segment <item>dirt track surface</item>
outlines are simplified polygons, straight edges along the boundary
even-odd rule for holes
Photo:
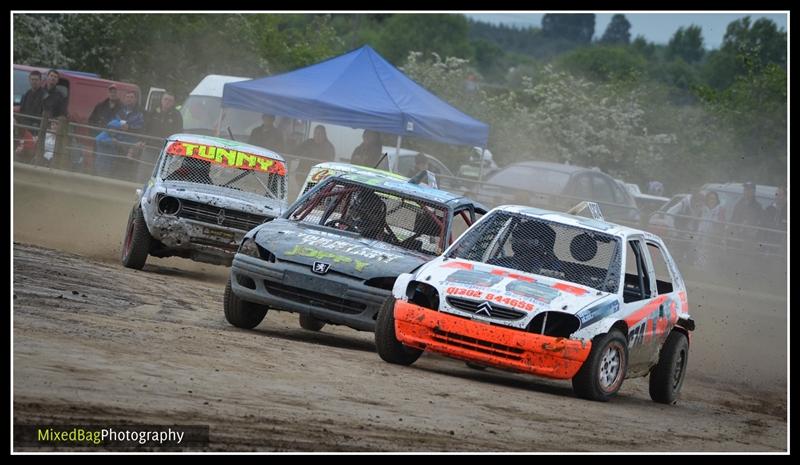
[[[73,423],[210,424],[210,450],[265,451],[785,451],[787,447],[786,370],[786,302],[782,298],[689,283],[689,301],[699,325],[692,340],[687,378],[678,405],[666,406],[650,402],[646,379],[626,380],[618,397],[607,404],[574,398],[570,383],[491,370],[475,372],[460,362],[426,354],[410,368],[386,364],[375,354],[372,335],[341,327],[326,326],[319,334],[299,329],[296,315],[272,311],[254,331],[237,330],[224,320],[221,301],[228,269],[177,259],[150,259],[142,272],[123,268],[118,262],[119,244],[133,198],[131,185],[86,186],[87,179],[38,182],[37,177],[51,178],[51,172],[15,172],[13,294],[13,414],[15,423]],[[93,201],[102,188],[107,196],[103,202]]]
[[[125,420],[140,423],[210,424],[212,450],[424,450],[511,451],[744,450],[777,451],[786,448],[786,405],[781,395],[687,378],[679,405],[665,406],[650,402],[646,380],[626,380],[619,397],[608,404],[575,399],[569,384],[490,370],[478,373],[453,360],[425,355],[411,368],[386,365],[375,353],[371,335],[333,326],[317,334],[299,329],[295,315],[273,312],[253,332],[236,329],[227,324],[221,310],[223,280],[214,286],[190,272],[156,264],[134,271],[61,252],[15,244],[14,309],[14,422],[107,422]]]

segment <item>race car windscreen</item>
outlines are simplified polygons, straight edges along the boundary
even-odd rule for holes
[[[230,189],[282,200],[287,197],[287,189],[285,175],[285,166],[279,161],[247,154],[251,160],[257,160],[252,164],[255,169],[251,169],[246,162],[239,160],[242,167],[237,167],[235,158],[220,157],[209,160],[188,156],[184,153],[176,154],[169,153],[170,148],[166,148],[159,173],[161,179],[167,181],[179,181]],[[200,146],[196,145],[184,144],[191,150],[197,151]],[[210,150],[207,146],[203,146],[206,150]]]
[[[607,292],[616,292],[619,281],[620,259],[619,240],[613,236],[564,224],[545,221],[524,215],[498,211],[460,238],[448,255],[449,258],[460,258],[530,273],[542,275],[571,282]]]
[[[334,230],[351,232],[367,239],[378,240],[414,251],[432,255],[440,255],[444,248],[444,234],[447,229],[447,207],[407,196],[402,193],[379,189],[338,179],[331,179],[298,206],[288,215],[291,220],[318,225],[324,225]]]

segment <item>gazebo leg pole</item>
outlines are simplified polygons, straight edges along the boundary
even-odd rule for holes
[[[402,139],[402,135],[399,135],[397,139],[396,150],[396,155],[395,160],[398,165],[399,163],[399,152]],[[388,166],[389,164],[389,171],[393,171],[392,168],[391,164],[387,163]]]
[[[481,148],[481,153],[479,171],[479,177],[478,182],[481,183],[482,181],[482,177],[484,162],[484,158],[485,148]]]

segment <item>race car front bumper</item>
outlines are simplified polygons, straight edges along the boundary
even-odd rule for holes
[[[402,343],[413,347],[443,354],[455,358],[504,369],[559,379],[573,378],[590,354],[591,342],[546,336],[493,325],[432,310],[403,301],[397,300],[394,311],[396,337]]]

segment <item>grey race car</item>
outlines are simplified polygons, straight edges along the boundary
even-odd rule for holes
[[[253,328],[261,322],[269,309],[299,313],[302,328],[318,331],[327,323],[345,325],[358,330],[374,332],[378,310],[391,300],[391,289],[398,275],[412,271],[440,254],[462,230],[486,212],[485,208],[467,198],[378,174],[349,173],[325,179],[295,202],[281,217],[254,229],[247,234],[233,260],[230,277],[225,291],[224,308],[227,321],[239,328]]]
[[[151,177],[144,189],[137,189],[137,202],[130,214],[122,249],[123,266],[141,270],[149,254],[156,257],[178,256],[208,263],[229,265],[241,239],[247,231],[280,215],[287,206],[286,171],[284,159],[275,153],[259,147],[219,138],[186,134],[177,134],[168,138]]]

